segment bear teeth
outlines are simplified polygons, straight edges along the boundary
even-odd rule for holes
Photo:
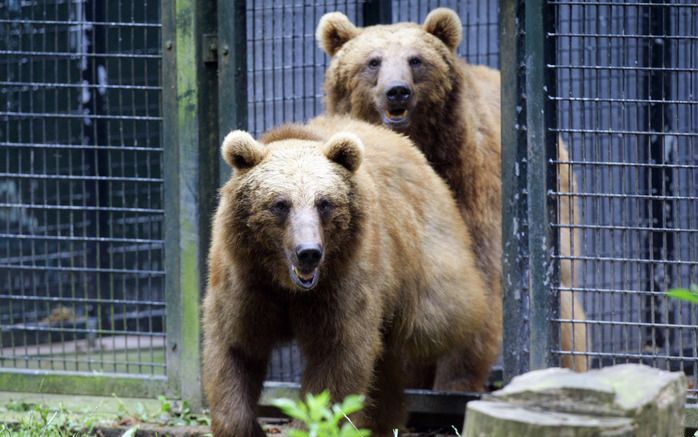
[[[407,115],[407,111],[406,109],[402,109],[400,110],[391,110],[387,112],[388,117],[391,118],[401,118]]]
[[[311,282],[314,277],[314,271],[307,274],[305,274],[298,269],[298,268],[294,266],[294,272],[298,277],[300,279],[306,282]]]

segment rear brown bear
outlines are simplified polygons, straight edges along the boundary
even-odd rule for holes
[[[477,269],[468,234],[451,193],[410,140],[383,127],[339,117],[318,118],[305,125],[288,125],[267,133],[259,143],[241,130],[228,134],[222,146],[222,156],[234,169],[233,176],[221,190],[209,258],[209,282],[203,310],[204,344],[204,383],[211,410],[213,434],[220,436],[264,436],[254,413],[273,346],[295,337],[306,362],[301,385],[301,393],[329,390],[336,401],[354,392],[367,395],[367,409],[356,417],[357,424],[371,429],[375,435],[387,436],[404,421],[405,364],[416,360],[433,362],[448,350],[466,347],[473,357],[470,375],[479,380],[485,379],[499,351],[498,320],[487,301],[484,281]]]
[[[325,76],[326,110],[331,114],[349,114],[354,117],[385,126],[409,136],[424,154],[432,167],[445,179],[455,196],[463,218],[468,226],[478,258],[477,262],[491,292],[489,300],[499,305],[502,285],[501,191],[500,76],[498,71],[487,67],[470,65],[457,57],[456,50],[461,41],[462,27],[457,14],[450,9],[441,8],[431,11],[423,24],[405,23],[357,28],[340,12],[325,14],[319,22],[316,35],[320,46],[332,59]],[[467,380],[460,379],[464,371],[463,365],[470,361],[467,351],[461,351],[439,365],[435,385],[437,389],[458,390],[472,389]],[[564,323],[561,327],[562,350],[586,352],[586,331],[583,324]],[[582,306],[570,292],[561,292],[561,318],[583,320],[585,316]],[[561,191],[574,191],[574,178],[565,164],[559,167]],[[587,364],[583,355],[564,355],[562,365],[581,371],[586,370]],[[563,196],[559,210],[561,223],[571,223],[569,198]],[[570,262],[565,260],[561,267],[561,280],[568,288],[573,282]],[[562,254],[570,256],[570,229],[565,227],[561,231]],[[560,161],[568,161],[568,155],[563,144],[559,148]],[[495,309],[501,320],[501,306]],[[575,241],[575,250],[581,246]]]

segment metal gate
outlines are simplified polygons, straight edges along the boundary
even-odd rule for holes
[[[0,293],[0,388],[18,390],[148,394],[162,392],[167,371],[165,356],[165,310],[163,246],[163,204],[161,96],[160,2],[102,1],[85,0],[33,2],[10,0],[0,3]]]
[[[698,307],[669,299],[665,291],[698,283],[698,74],[698,4],[682,1],[625,1],[621,2],[557,0],[525,2],[505,1],[502,5],[502,52],[503,82],[516,85],[504,90],[503,113],[505,199],[518,194],[523,202],[505,202],[506,271],[514,280],[508,282],[508,309],[507,328],[505,349],[528,352],[504,362],[510,376],[530,368],[556,364],[565,352],[557,344],[561,322],[584,324],[588,334],[587,352],[582,354],[592,368],[633,361],[689,375],[689,402],[698,401]],[[562,291],[577,294],[587,313],[586,320],[562,319],[554,308]],[[569,164],[579,185],[573,194],[562,191],[556,165]],[[580,220],[569,225],[557,222],[562,197],[569,199]],[[559,248],[563,227],[580,237],[572,255],[561,255]],[[563,288],[557,279],[560,262],[571,262],[574,282]],[[556,145],[561,138],[571,152],[569,160],[558,159]],[[515,160],[522,164],[518,175],[506,162]],[[518,289],[528,291],[518,300],[513,295]]]

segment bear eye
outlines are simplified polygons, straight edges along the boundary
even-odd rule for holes
[[[332,203],[329,200],[325,199],[320,199],[317,203],[317,208],[319,212],[322,216],[326,216],[332,211],[333,207]]]
[[[381,64],[381,60],[378,58],[372,58],[374,59],[370,59],[368,63],[369,68],[375,69],[379,67]]]
[[[290,202],[284,199],[281,199],[276,201],[271,205],[270,210],[274,215],[278,217],[283,218],[289,213],[291,207]]]
[[[413,57],[409,59],[409,65],[413,67],[421,66],[423,63],[423,61],[418,57]]]

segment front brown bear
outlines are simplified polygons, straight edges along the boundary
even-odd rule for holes
[[[500,76],[498,71],[487,67],[470,65],[458,58],[456,50],[461,40],[462,26],[457,14],[449,9],[441,8],[431,11],[423,25],[404,23],[357,28],[343,14],[336,12],[325,14],[319,22],[316,35],[320,46],[332,59],[325,78],[326,108],[329,114],[347,114],[377,124],[381,124],[409,136],[424,153],[431,166],[445,179],[454,194],[478,254],[478,266],[488,283],[491,302],[500,305],[502,268],[501,233],[501,193]],[[436,389],[465,390],[472,388],[454,376],[464,374],[463,362],[472,360],[465,351],[453,355],[448,361],[441,364],[437,373]],[[586,351],[586,331],[583,324],[562,324],[562,350]],[[585,316],[581,304],[568,292],[561,292],[561,318],[583,320]],[[562,191],[573,191],[574,179],[565,164],[559,167]],[[562,365],[582,371],[588,368],[584,356],[580,355],[573,360],[567,355],[562,358]],[[571,223],[569,198],[562,197],[560,211],[561,223]],[[564,261],[561,267],[561,281],[569,286],[573,283],[570,262]],[[570,229],[564,226],[561,231],[562,254],[569,257]],[[562,144],[559,148],[560,161],[568,160],[567,150]],[[495,309],[501,319],[501,306]]]
[[[306,361],[301,387],[303,393],[329,389],[335,401],[353,392],[368,395],[368,408],[356,418],[358,423],[386,436],[404,421],[405,363],[416,361],[432,362],[452,348],[467,348],[474,358],[470,374],[478,380],[485,379],[500,347],[496,333],[497,317],[491,312],[465,227],[448,187],[434,172],[418,149],[405,137],[378,126],[339,117],[318,118],[305,125],[288,125],[266,134],[260,143],[241,130],[228,134],[222,146],[222,157],[236,170],[222,190],[209,257],[209,283],[204,305],[204,384],[211,409],[213,434],[231,436],[264,436],[254,414],[272,347],[295,337]]]

